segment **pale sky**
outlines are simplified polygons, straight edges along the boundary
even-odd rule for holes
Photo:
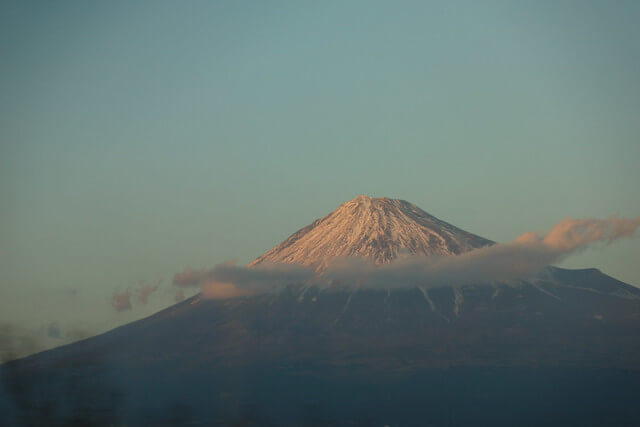
[[[152,313],[174,300],[169,287],[172,275],[189,265],[198,268],[233,259],[247,263],[305,225],[361,193],[406,199],[447,222],[495,241],[509,241],[525,231],[547,230],[565,217],[640,216],[640,140],[640,3],[636,1],[519,1],[399,2],[377,1],[266,2],[194,1],[32,2],[21,0],[0,5],[0,272],[0,323],[17,324],[41,331],[53,322],[68,330],[79,324],[94,332]],[[562,265],[570,268],[595,267],[616,278],[640,287],[640,237],[576,255]],[[153,283],[165,280],[146,305],[135,301],[131,311],[115,312],[109,302],[114,291],[135,290],[140,279]]]

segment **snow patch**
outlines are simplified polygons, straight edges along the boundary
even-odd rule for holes
[[[552,297],[558,300],[561,300],[561,298],[554,294],[546,290],[537,284],[533,281],[532,280],[531,285],[542,293]]]
[[[332,325],[334,328],[344,315],[349,307],[351,303],[353,297],[357,291],[357,288],[354,292],[350,293],[348,298],[340,313],[334,321]]]
[[[458,318],[462,307],[462,303],[464,302],[464,299],[462,291],[459,287],[453,287],[454,297],[454,313]]]
[[[419,288],[423,295],[430,308],[431,312],[435,312],[436,310],[435,304],[434,303],[430,297],[426,288],[421,286]]]

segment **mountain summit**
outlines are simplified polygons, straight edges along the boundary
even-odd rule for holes
[[[328,215],[317,220],[293,234],[284,241],[252,262],[249,266],[254,266],[264,262],[294,263],[321,269],[332,257],[357,256],[368,258],[377,264],[389,263],[403,251],[414,254],[435,255],[447,255],[458,254],[480,247],[492,244],[492,241],[462,230],[431,215],[415,205],[404,200],[385,198],[372,198],[365,195],[361,195],[345,203]]]

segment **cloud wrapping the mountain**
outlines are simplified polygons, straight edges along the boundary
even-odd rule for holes
[[[177,286],[185,287],[194,286],[199,286],[201,281],[203,277],[203,271],[193,270],[188,266],[183,272],[176,273],[173,278],[173,284]]]
[[[200,286],[204,297],[223,298],[266,292],[276,292],[290,284],[312,284],[323,287],[348,286],[385,289],[390,288],[404,288],[417,286],[436,287],[447,285],[462,285],[521,280],[530,278],[550,264],[559,262],[571,255],[599,243],[609,244],[618,239],[632,236],[640,225],[640,218],[630,219],[612,217],[608,219],[565,219],[552,228],[548,233],[527,232],[510,243],[500,243],[472,250],[456,256],[428,257],[417,255],[401,255],[394,262],[378,266],[363,258],[336,258],[321,272],[294,264],[261,264],[255,267],[243,267],[227,263],[218,265],[211,269],[202,271],[188,269],[175,275],[173,283],[178,286]]]
[[[577,219],[567,218],[559,223],[548,233],[542,236],[536,233],[526,233],[519,237],[516,242],[531,244],[543,244],[548,248],[561,252],[565,252],[569,253],[586,248],[588,245],[599,242],[603,242],[609,244],[618,239],[626,237],[631,237],[636,230],[640,225],[640,218],[630,219],[614,217],[605,220],[599,219]]]
[[[222,263],[208,270],[193,270],[189,268],[182,272],[175,275],[173,281],[174,285],[182,287],[200,286],[203,294],[207,298],[227,298],[255,293],[270,292],[278,291],[288,284],[305,282],[313,277],[316,273],[311,269],[293,264],[282,264],[268,263],[252,268],[234,265],[233,263]]]
[[[429,287],[519,280],[530,278],[550,264],[556,263],[594,244],[603,243],[609,244],[618,239],[631,236],[640,225],[640,218],[630,219],[613,217],[606,220],[596,219],[565,219],[552,228],[548,233],[525,233],[512,242],[479,248],[456,256],[436,257],[408,256],[399,258],[394,262],[370,271],[369,275],[359,267],[354,268],[350,263],[346,268],[331,267],[327,272],[338,280],[346,274],[350,277],[362,272],[364,277],[364,287],[387,288],[394,283],[403,283],[409,286],[417,285]]]

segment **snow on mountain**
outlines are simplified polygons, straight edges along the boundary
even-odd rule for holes
[[[367,258],[378,264],[389,263],[402,252],[429,255],[448,255],[457,254],[494,243],[489,240],[460,229],[433,216],[407,201],[387,198],[373,198],[361,195],[345,203],[328,215],[299,230],[284,241],[252,262],[250,267],[265,262],[294,263],[322,269],[332,257],[357,256]]]

